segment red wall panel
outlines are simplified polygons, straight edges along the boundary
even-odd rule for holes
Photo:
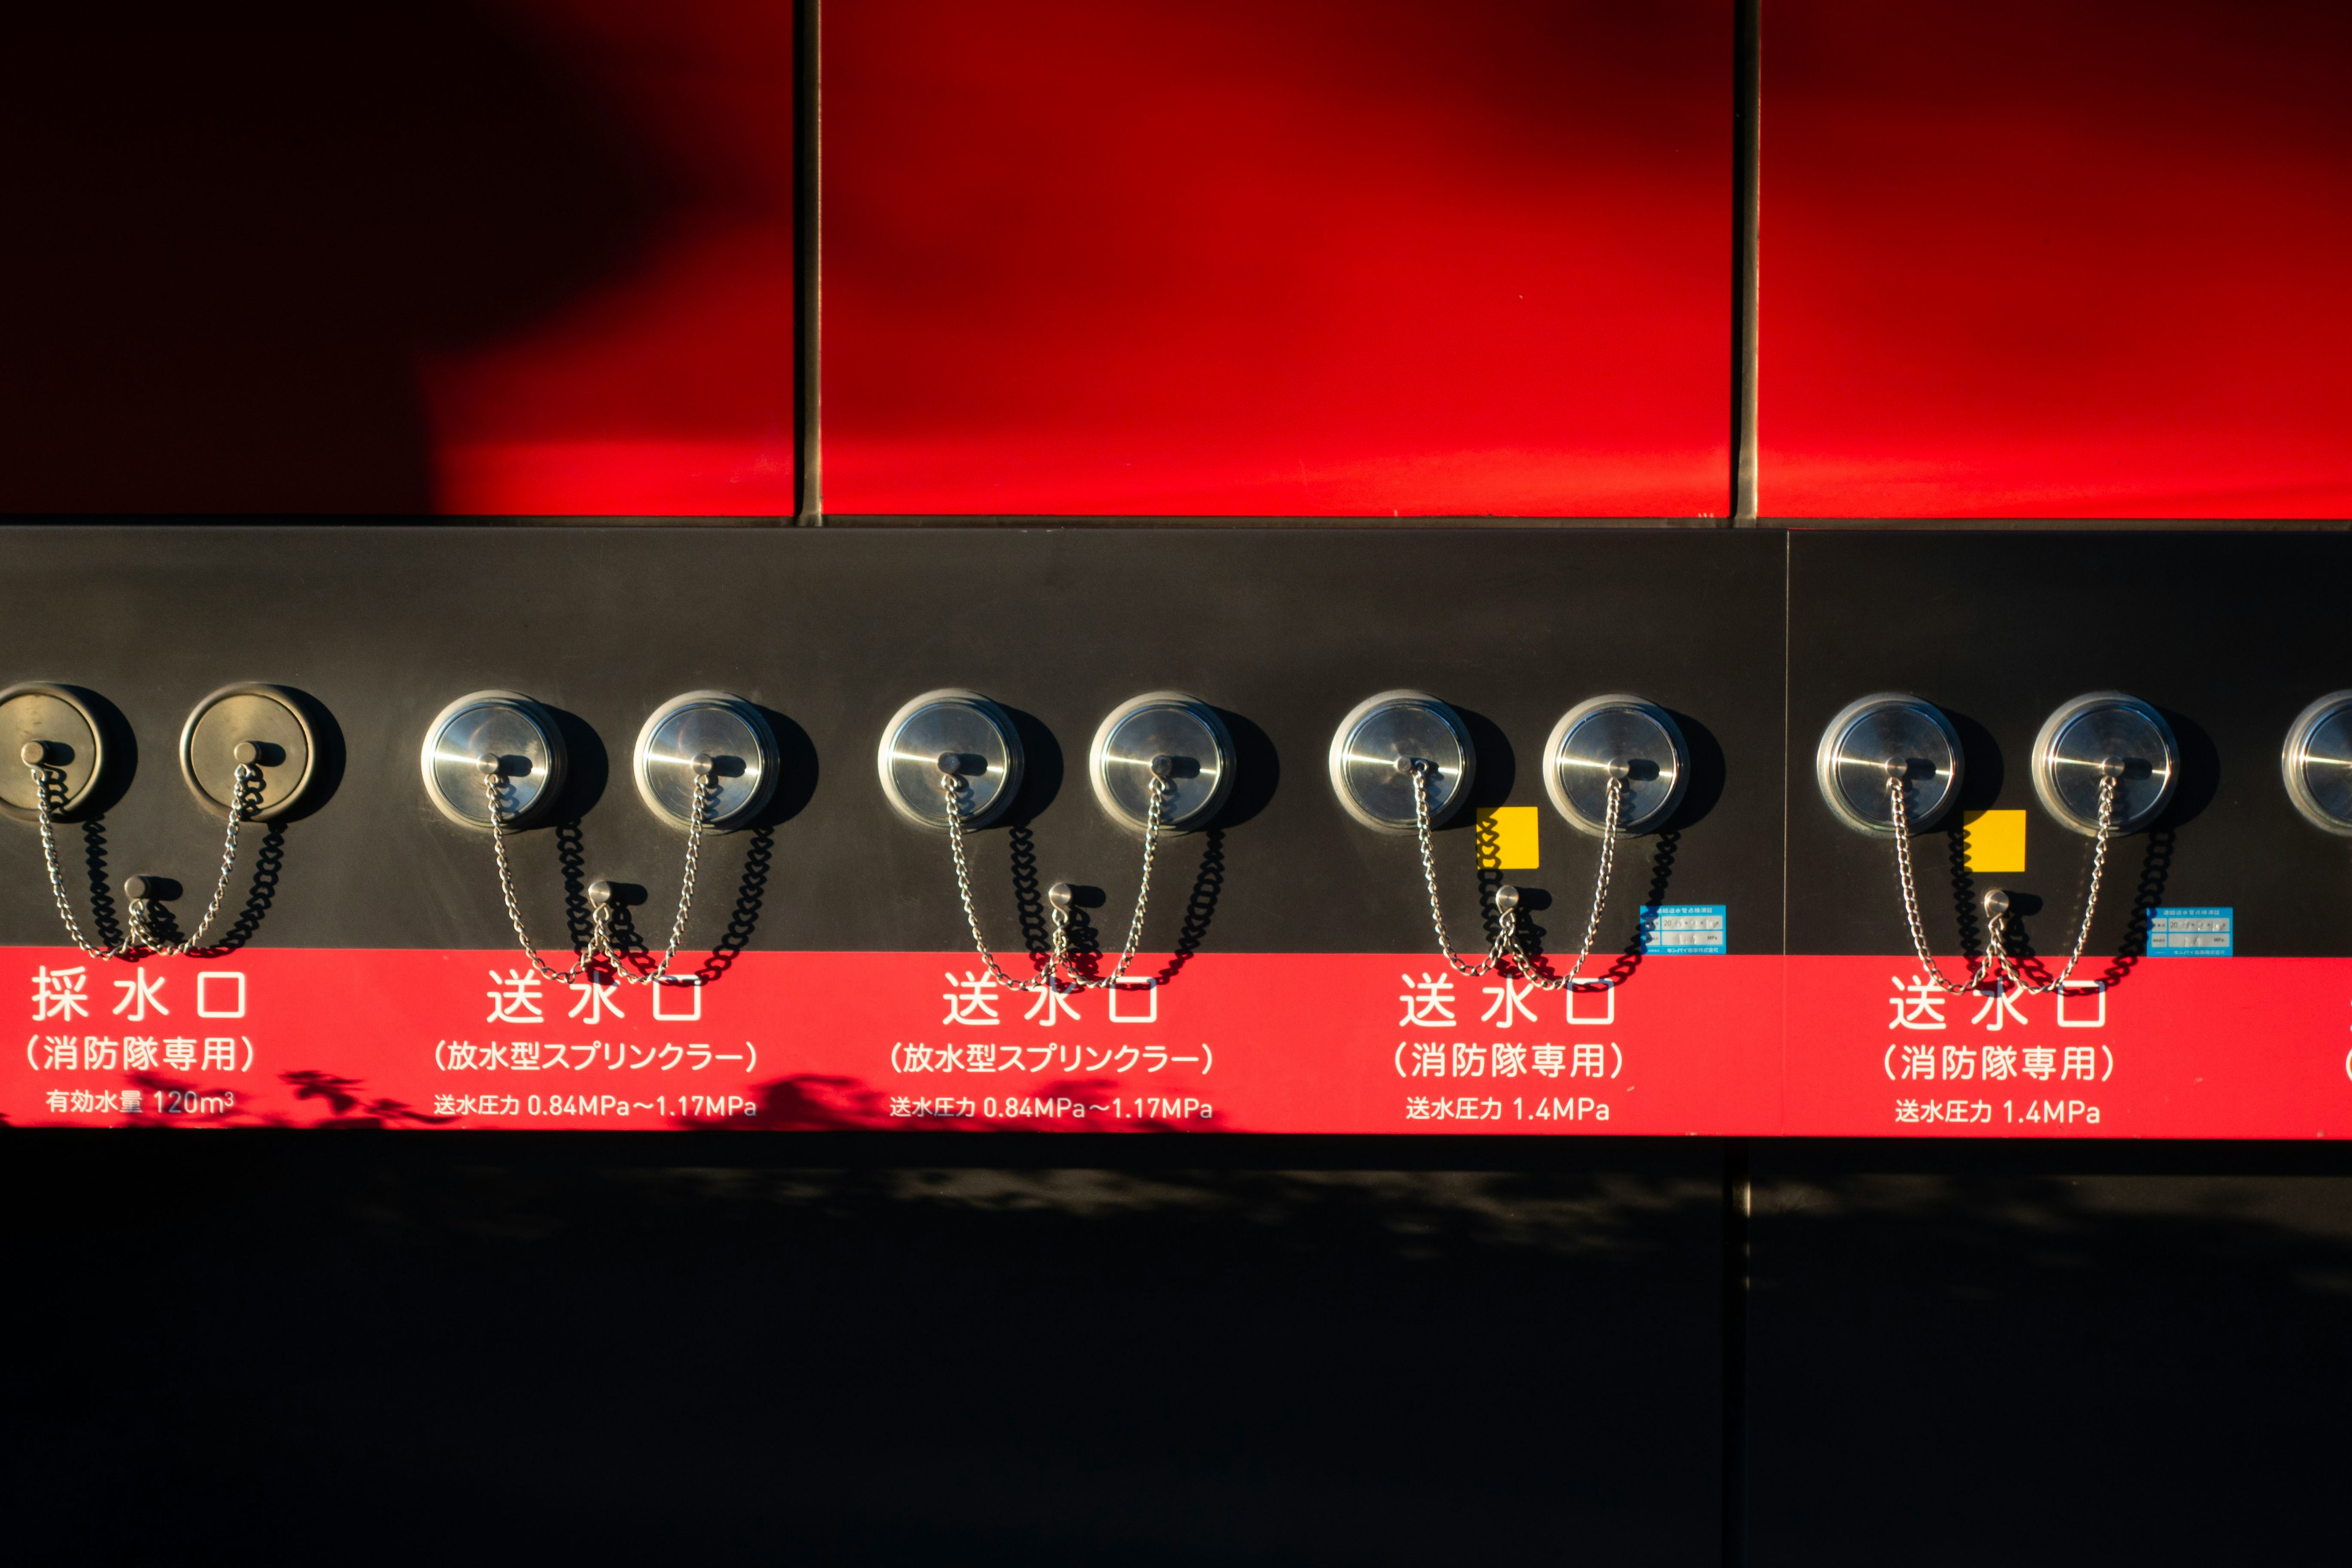
[[[772,512],[791,510],[793,450],[793,60],[790,6],[740,0],[359,0],[331,6],[262,0],[211,8],[128,0],[102,7],[47,7],[13,19],[0,66],[0,188],[10,235],[0,253],[0,512]]]
[[[1966,6],[1900,6],[1851,0],[1786,0],[1769,8],[1764,46],[1759,435],[1761,510],[1775,515],[2319,517],[2352,515],[2352,311],[2344,308],[2345,257],[2352,251],[2351,8],[2284,0],[2008,0]]]
[[[792,6],[752,0],[506,0],[512,14],[539,47],[563,62],[614,118],[657,197],[625,262],[544,315],[496,337],[425,361],[440,510],[478,513],[788,515],[794,510],[794,86]]]
[[[1484,0],[1441,7],[1400,3],[1023,0],[984,7],[934,0],[868,0],[828,11],[824,47],[824,464],[826,510],[836,512],[1241,514],[1720,514],[1727,504],[1731,7],[1719,0],[1637,5]]]

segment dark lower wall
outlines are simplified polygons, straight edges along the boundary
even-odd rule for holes
[[[1751,1561],[1759,1564],[2288,1562],[2334,1555],[2343,1442],[2336,1413],[2352,1384],[2346,1333],[2352,1321],[2352,1169],[2338,1156],[2186,1145],[2026,1151],[1976,1145],[1901,1149],[1769,1142],[1756,1146],[1747,1437]]]
[[[13,1536],[23,1561],[148,1557],[231,1541],[245,1558],[413,1559],[416,1552],[812,1563],[1516,1563],[1570,1552],[1609,1562],[1706,1563],[1717,1551],[1720,1359],[1718,1190],[1712,1146],[1592,1146],[1576,1154],[1401,1163],[1395,1145],[1292,1150],[1290,1168],[769,1167],[636,1165],[625,1146],[512,1142],[467,1156],[263,1139],[68,1141],[17,1135],[0,1143],[12,1186],[50,1194],[2,1217],[20,1349],[0,1454],[21,1507]],[[798,1157],[840,1157],[847,1146],[802,1143]]]
[[[411,1561],[425,1538],[473,1548],[813,1562],[1475,1562],[2079,1563],[2324,1560],[2332,1549],[2352,1256],[2352,1176],[2336,1159],[2191,1146],[2112,1149],[1756,1145],[1752,1223],[1727,1207],[1717,1144],[1292,1142],[1171,1169],[1128,1141],[1086,1141],[1044,1169],[1005,1143],[795,1142],[790,1166],[751,1163],[708,1140],[211,1138],[16,1134],[0,1142],[16,1373],[1,1438],[26,1561],[166,1555],[227,1540],[247,1556]],[[1745,1234],[1753,1289],[1724,1298],[1724,1265]]]

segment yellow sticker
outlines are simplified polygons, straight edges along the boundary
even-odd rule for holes
[[[1503,806],[1479,809],[1476,814],[1475,838],[1478,867],[1483,869],[1538,869],[1538,808],[1532,806]]]
[[[2026,812],[2021,808],[1965,813],[1964,820],[1967,869],[1980,873],[2022,873],[2026,868]]]

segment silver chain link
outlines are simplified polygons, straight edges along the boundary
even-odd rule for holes
[[[63,883],[53,830],[53,810],[62,809],[62,800],[52,803],[52,789],[63,795],[63,772],[36,763],[28,767],[35,792],[35,808],[47,875],[58,915],[72,943],[90,958],[102,961],[126,956],[137,950],[135,923],[130,926],[122,942],[108,946],[95,945],[84,936],[74,914]]]
[[[1435,872],[1431,807],[1428,794],[1428,780],[1434,769],[1426,759],[1409,759],[1407,769],[1412,782],[1415,825],[1421,864],[1433,928],[1441,952],[1455,973],[1475,979],[1494,972],[1501,957],[1501,927],[1496,941],[1485,958],[1474,963],[1464,961],[1452,946],[1442,910]]]
[[[2101,779],[2092,867],[2082,920],[2068,961],[2054,978],[2039,984],[2031,981],[2007,948],[2007,910],[1987,909],[1986,959],[1972,968],[1965,983],[1955,984],[1945,975],[1929,951],[1922,920],[1908,844],[1907,777],[1901,772],[1890,772],[1888,780],[1890,819],[1895,834],[1895,855],[1906,921],[1915,952],[1927,978],[1945,994],[1976,994],[1989,978],[2027,994],[2049,994],[2063,990],[2084,954],[2101,889],[2111,839],[2119,773],[2106,773]]]
[[[679,896],[662,960],[650,971],[639,973],[622,963],[608,945],[607,952],[614,959],[614,971],[625,983],[651,985],[665,982],[681,943],[695,897],[699,848],[705,827],[708,808],[719,787],[715,770],[697,761]]]
[[[1069,951],[1069,911],[1057,904],[1052,913],[1049,953],[1044,970],[1024,981],[1008,975],[982,934],[977,914],[965,845],[965,795],[969,787],[959,774],[941,771],[940,785],[952,862],[960,900],[973,945],[992,979],[1001,986],[1023,992],[1054,991],[1066,995],[1091,989],[1110,989],[1122,982],[1139,952],[1150,900],[1153,868],[1165,803],[1174,791],[1171,782],[1155,772],[1150,778],[1139,890],[1121,954],[1108,974],[1090,977],[1078,971]]]
[[[249,799],[260,779],[257,768],[240,763],[235,769],[227,826],[215,887],[202,917],[191,933],[177,943],[158,943],[148,931],[148,899],[134,899],[131,901],[129,924],[151,951],[166,955],[184,955],[194,949],[217,916],[226,897],[234,870],[241,825],[257,803]]]
[[[50,888],[63,924],[75,947],[96,960],[128,958],[140,952],[161,956],[184,956],[195,949],[221,910],[234,872],[241,826],[257,804],[252,798],[259,777],[257,769],[242,762],[235,766],[226,837],[215,886],[203,916],[194,931],[177,942],[164,942],[153,934],[149,898],[137,896],[129,900],[123,940],[110,946],[94,945],[85,937],[72,911],[63,883],[54,833],[54,815],[63,805],[63,771],[42,763],[30,764],[39,832]]]
[[[1108,974],[1081,983],[1093,989],[1111,989],[1124,979],[1139,951],[1149,901],[1157,841],[1160,831],[1164,804],[1173,789],[1171,782],[1155,773],[1150,779],[1147,818],[1143,832],[1143,848],[1138,893],[1127,937],[1118,961]],[[1066,954],[1066,940],[1062,910],[1055,909],[1057,949]]]
[[[1906,921],[1915,953],[1927,976],[1942,993],[1956,994],[1974,994],[1981,983],[1981,973],[1973,966],[1963,982],[1956,984],[1948,979],[1929,950],[1917,895],[1910,851],[1907,805],[1907,768],[1890,768],[1887,780],[1890,816],[1894,836],[1896,864]],[[1989,947],[1999,939],[1994,935],[1989,941]]]
[[[504,810],[505,782],[495,759],[484,759],[479,767],[489,816],[494,858],[505,909],[520,948],[543,980],[558,985],[572,985],[609,947],[609,909],[600,902],[592,908],[592,935],[585,952],[576,954],[572,967],[559,972],[547,963],[530,938],[520,908],[505,847],[509,829]]]
[[[941,784],[952,864],[961,901],[976,952],[981,956],[991,977],[1001,986],[1022,991],[1041,991],[1054,984],[1054,972],[1052,968],[1027,981],[1015,980],[1003,970],[981,931],[972,892],[963,836],[961,795],[966,786],[957,774],[942,772]]]
[[[1607,783],[1603,824],[1591,907],[1576,962],[1566,974],[1548,975],[1541,973],[1524,952],[1517,936],[1517,909],[1516,901],[1501,912],[1496,953],[1507,955],[1518,973],[1548,993],[1601,982],[1585,980],[1580,973],[1591,955],[1603,915],[1612,877],[1615,846],[1622,813],[1626,781],[1613,772]]]
[[[2054,977],[2039,984],[2029,980],[2015,959],[2008,952],[2004,939],[2006,912],[1989,915],[1988,954],[2016,988],[2030,994],[2047,994],[2062,992],[2083,958],[2102,885],[2112,833],[2116,799],[2121,775],[2120,768],[2113,765],[2101,776],[2093,858],[2083,915],[2067,963]]]
[[[504,799],[508,786],[493,757],[479,763],[490,823],[495,862],[504,906],[520,948],[541,978],[558,986],[582,984],[600,960],[615,983],[649,985],[664,983],[674,962],[690,915],[698,868],[698,857],[708,807],[719,786],[711,770],[697,767],[689,811],[688,832],[678,903],[663,957],[652,970],[640,973],[624,961],[614,934],[612,905],[609,900],[592,900],[590,938],[569,968],[559,971],[549,964],[530,938],[520,907],[505,845],[509,833]]]

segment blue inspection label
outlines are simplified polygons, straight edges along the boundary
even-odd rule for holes
[[[2233,952],[2233,910],[2230,907],[2188,907],[2150,910],[2147,954],[2151,957],[2229,957]]]
[[[1719,955],[1727,953],[1727,921],[1726,905],[1691,905],[1641,906],[1640,921],[1643,952],[1658,955]]]

